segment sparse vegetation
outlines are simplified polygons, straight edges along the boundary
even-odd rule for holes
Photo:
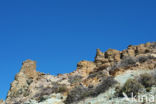
[[[18,89],[18,91],[11,93],[11,96],[14,97],[24,96],[25,97],[29,95],[30,93],[30,92],[27,86],[23,86],[22,88]]]
[[[138,93],[142,91],[142,89],[146,89],[147,93],[148,92],[151,90],[152,86],[156,86],[156,78],[155,73],[145,73],[143,74],[142,74],[136,78],[135,79],[131,79],[127,80],[127,81],[124,85],[123,87],[119,87],[119,85],[116,89],[116,93],[115,95],[119,97],[123,97],[123,92],[127,94],[129,98],[130,97],[132,92],[134,97],[135,95],[139,94]]]
[[[128,57],[124,57],[123,60],[117,63],[116,63],[112,66],[110,71],[111,71],[121,68],[135,65],[137,61],[138,60],[134,57],[126,56]]]
[[[56,83],[58,82],[56,82],[52,83],[53,87],[52,86],[53,92],[54,93],[59,93],[66,92],[68,90],[66,86],[67,85]]]
[[[150,90],[153,85],[156,85],[156,79],[154,78],[155,77],[150,74],[146,73],[141,75],[140,76],[138,80],[139,82],[140,83],[145,87],[147,91],[151,91]]]
[[[44,96],[48,96],[52,94],[53,93],[59,93],[66,92],[68,90],[66,86],[67,85],[60,84],[56,82],[51,83],[53,84],[53,87],[48,87],[44,88],[39,92],[41,93],[38,93],[33,97],[39,102],[46,100],[46,97]]]
[[[104,93],[106,91],[111,87],[113,87],[116,83],[117,85],[117,81],[115,81],[113,77],[103,77],[102,82],[96,87],[95,88],[93,92],[92,91],[91,96],[95,97],[99,95],[100,93]]]
[[[121,68],[132,66],[134,66],[137,62],[142,63],[146,62],[147,61],[152,59],[156,59],[156,58],[150,55],[146,56],[142,56],[136,57],[138,58],[128,56],[123,58],[123,60],[119,62],[114,64],[111,68],[110,71],[111,71]]]
[[[115,84],[117,83],[114,79],[113,77],[105,77],[100,84],[95,87],[91,87],[87,88],[81,85],[77,87],[76,87],[69,93],[67,98],[65,102],[65,104],[70,104],[74,102],[77,102],[87,97],[95,97],[99,95],[101,93],[103,93]]]
[[[70,92],[68,95],[67,100],[66,98],[65,104],[69,104],[75,102],[76,102],[83,99],[84,98],[89,95],[88,92],[87,88],[86,88],[82,86],[77,86],[79,87],[76,87],[71,91]]]
[[[150,58],[146,56],[141,56],[139,57],[138,58],[138,62],[142,63],[148,60]]]
[[[135,65],[137,61],[138,60],[134,57],[129,57],[131,56],[123,58],[123,60],[121,62],[119,67],[125,67],[133,65]]]
[[[137,58],[137,61],[141,63],[143,63],[147,61],[148,60],[152,59],[156,59],[156,58],[150,55],[146,56],[141,56]]]
[[[68,81],[72,84],[76,83],[81,82],[82,78],[82,76],[78,75],[74,75],[76,76],[69,76],[69,80]]]
[[[99,72],[95,72],[89,73],[91,74],[87,77],[90,78],[94,78],[95,77],[100,78],[105,76],[106,74],[102,71],[97,71]]]
[[[126,95],[127,94],[128,97],[131,97],[133,92],[133,96],[135,96],[140,92],[141,92],[143,88],[144,88],[142,84],[140,84],[137,80],[133,79],[131,79],[127,80],[127,81],[122,88],[118,88],[116,94],[118,97],[123,97],[123,91]]]

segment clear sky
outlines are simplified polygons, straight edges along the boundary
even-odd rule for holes
[[[81,60],[88,60],[93,61],[96,53],[96,49],[99,48],[104,51],[109,48],[117,49],[121,50],[126,48],[129,44],[135,45],[151,41],[156,41],[156,0],[1,0],[0,3],[0,98],[5,99],[8,89],[9,91],[10,84],[14,79],[15,74],[20,70],[22,61],[27,59],[31,59],[37,61],[37,70],[41,72],[53,74],[70,72],[76,69],[76,64]]]

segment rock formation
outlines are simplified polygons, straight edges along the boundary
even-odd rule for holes
[[[153,43],[148,43],[135,46],[129,45],[127,49],[120,51],[113,49],[109,49],[105,52],[101,52],[100,49],[97,49],[95,60],[94,62],[88,61],[80,61],[77,65],[77,69],[69,74],[61,74],[57,76],[53,76],[48,74],[41,73],[36,71],[36,62],[31,60],[27,60],[23,62],[22,67],[19,73],[15,77],[15,79],[11,85],[8,95],[5,102],[0,99],[0,104],[56,104],[84,104],[82,100],[86,99],[85,101],[95,101],[95,102],[84,103],[87,104],[100,104],[104,103],[97,103],[96,99],[100,98],[102,92],[105,95],[110,86],[111,88],[117,82],[122,84],[120,79],[129,71],[133,73],[136,71],[141,70],[153,71],[156,67],[156,42],[151,42]],[[78,87],[79,92],[74,93],[76,88]],[[87,93],[83,93],[83,97],[81,91]],[[77,97],[71,97],[75,95]],[[113,104],[111,103],[105,103],[108,104]],[[117,103],[112,103],[115,104]]]
[[[16,99],[17,101],[15,102],[20,102],[21,99],[22,101],[24,97],[28,95],[29,95],[30,91],[29,93],[30,89],[28,88],[31,86],[29,86],[38,76],[38,72],[36,72],[36,63],[35,61],[27,60],[23,62],[22,67],[20,71],[15,77],[15,81],[11,84],[11,88],[9,92],[8,91],[8,95],[7,98],[6,103],[10,104],[12,103],[12,99]],[[15,103],[14,101],[13,103]]]

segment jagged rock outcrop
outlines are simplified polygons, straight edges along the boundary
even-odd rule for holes
[[[109,49],[105,52],[104,53],[102,52],[98,49],[97,48],[97,53],[95,58],[95,62],[97,66],[98,64],[98,67],[102,67],[102,65],[104,69],[105,69],[109,67],[111,67],[115,64],[118,63],[124,59],[126,57],[136,57],[136,58],[140,56],[149,56],[154,55],[152,56],[156,55],[156,54],[155,50],[156,51],[155,47],[156,43],[155,42],[151,43],[147,42],[149,43],[143,44],[136,46],[129,45],[128,48],[122,51],[115,50],[113,49]],[[155,63],[151,62],[152,63],[145,63],[147,64],[142,66],[148,66],[143,68],[145,68],[152,67],[149,69],[153,69],[155,67]]]
[[[77,66],[77,70],[75,70],[83,76],[85,76],[89,75],[90,72],[94,72],[92,71],[96,68],[96,64],[94,62],[86,61],[82,61],[78,63]]]
[[[25,62],[24,60],[22,67],[20,71],[20,73],[23,73],[26,77],[31,78],[33,79],[37,77],[38,73],[36,71],[36,62],[35,61],[27,60]]]
[[[129,45],[127,49],[120,51],[113,49],[109,49],[105,52],[101,52],[100,49],[97,49],[95,60],[94,62],[90,61],[80,61],[77,65],[77,69],[74,71],[68,74],[60,74],[57,76],[41,73],[36,71],[36,62],[31,60],[27,60],[23,62],[22,67],[20,71],[15,77],[15,79],[11,85],[6,101],[6,104],[72,104],[68,102],[73,102],[73,99],[76,100],[74,104],[84,104],[82,103],[77,103],[80,101],[89,97],[90,102],[93,96],[95,99],[92,101],[96,101],[96,98],[101,93],[105,93],[105,88],[109,89],[110,86],[107,86],[116,81],[113,80],[117,80],[120,85],[124,81],[119,81],[122,80],[122,74],[124,77],[126,72],[131,71],[133,72],[139,70],[147,70],[151,71],[155,69],[156,67],[156,42],[151,42],[153,43],[148,43],[135,46]],[[76,99],[71,96],[75,96],[74,95],[70,93],[74,93],[78,98]],[[102,103],[92,102],[88,104],[100,104]],[[2,101],[0,101],[0,104],[1,104],[5,103]],[[110,80],[107,82],[106,78]],[[68,99],[68,101],[65,100]],[[129,73],[128,76],[130,75]],[[86,93],[81,93],[84,92]]]
[[[13,104],[11,103],[21,102],[19,101],[24,100],[25,97],[29,95],[30,91],[29,89],[29,85],[38,77],[38,72],[36,70],[36,63],[35,61],[27,60],[23,62],[22,67],[19,73],[15,76],[15,80],[11,85],[10,92],[9,90],[8,95],[6,101],[7,104]]]

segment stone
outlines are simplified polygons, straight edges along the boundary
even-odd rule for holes
[[[127,50],[128,56],[135,56],[135,50],[131,49],[129,49]]]
[[[23,62],[22,67],[20,71],[21,72],[25,74],[28,78],[33,78],[37,77],[36,66],[36,62],[31,60],[27,60]]]
[[[108,49],[105,53],[105,58],[109,58],[108,59],[110,62],[115,61],[117,62],[120,61],[120,54],[121,56],[120,51],[113,49]]]
[[[89,74],[91,72],[96,68],[96,64],[94,62],[86,61],[80,61],[77,65],[77,71],[83,75],[85,76]]]
[[[95,62],[97,63],[101,63],[102,60],[104,60],[104,53],[102,53],[100,49],[97,49],[96,52]]]
[[[92,86],[96,88],[101,82],[102,78],[109,77],[111,76],[115,78],[118,76],[122,76],[118,82],[124,83],[121,81],[126,79],[124,78],[128,78],[131,73],[125,74],[130,71],[131,72],[139,70],[142,71],[143,69],[148,71],[150,68],[150,72],[151,71],[156,68],[156,47],[155,49],[156,43],[145,43],[147,44],[143,44],[135,46],[131,45],[126,49],[122,51],[120,51],[113,49],[109,49],[105,52],[101,52],[101,50],[97,49],[95,60],[96,61],[88,61],[84,60],[79,62],[77,65],[77,69],[74,71],[70,73],[63,74],[59,74],[55,76],[48,74],[41,73],[36,71],[36,62],[31,60],[27,60],[23,62],[20,72],[15,76],[15,79],[11,85],[10,89],[8,93],[7,98],[5,102],[1,100],[0,104],[51,104],[57,103],[55,104],[63,104],[64,101],[68,95],[69,92],[74,88],[78,86],[82,86],[87,87]],[[81,77],[80,82],[73,84],[70,83],[70,76],[74,76],[77,75]],[[135,59],[136,63],[132,65],[124,60],[124,57],[131,57]],[[140,57],[144,57],[145,55],[146,60],[141,62],[138,58]],[[64,87],[67,88],[63,93],[59,92],[55,92],[55,90],[64,90]],[[58,95],[56,94],[61,94],[58,99],[55,95]],[[125,62],[127,66],[122,66],[123,62]],[[95,98],[89,97],[90,101],[91,101]],[[103,99],[107,97],[107,94],[106,97],[102,96],[102,100]],[[87,97],[83,100],[88,99]],[[39,102],[41,100],[44,102]],[[24,102],[28,102],[29,103],[24,103]],[[97,103],[100,104],[104,104],[102,103]],[[59,89],[58,85],[60,85]],[[84,102],[81,103],[84,104]],[[149,56],[151,57],[146,57]]]
[[[6,103],[2,100],[0,100],[0,104],[4,104]]]
[[[22,63],[22,67],[19,73],[15,76],[15,80],[11,85],[10,91],[8,93],[7,100],[6,98],[6,103],[10,104],[8,103],[13,102],[12,99],[12,98],[16,97],[19,98],[25,96],[29,94],[28,90],[29,88],[29,86],[33,81],[34,80],[38,77],[38,74],[36,70],[36,62],[31,60],[27,60]]]
[[[143,44],[136,46],[136,52],[137,56],[139,54],[144,54],[146,50],[146,47],[145,49],[144,44]]]

